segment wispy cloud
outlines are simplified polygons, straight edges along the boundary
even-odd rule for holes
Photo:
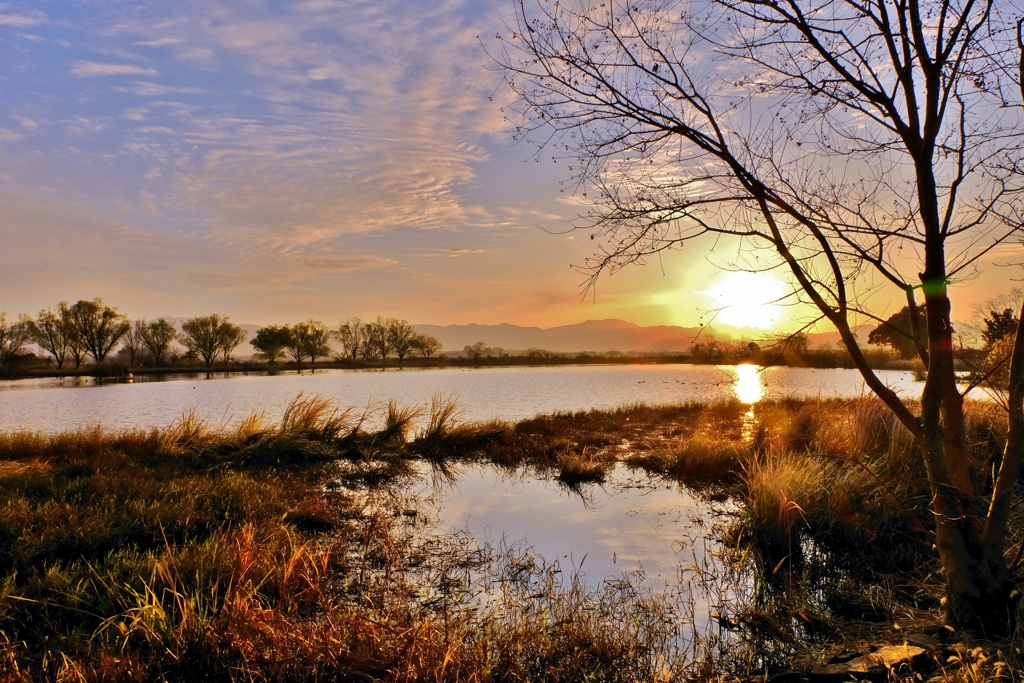
[[[46,235],[50,245],[63,244],[75,257],[52,263],[66,275],[61,283],[102,282],[121,288],[127,302],[137,294],[131,287],[172,292],[190,301],[230,301],[231,312],[241,309],[318,313],[329,299],[341,314],[358,304],[387,312],[407,303],[416,312],[449,281],[458,283],[459,295],[437,299],[462,310],[473,297],[494,300],[483,288],[459,289],[471,274],[501,261],[503,252],[473,232],[509,231],[528,222],[530,232],[549,204],[524,196],[494,199],[503,178],[490,166],[495,137],[506,129],[499,106],[489,100],[499,76],[487,70],[477,35],[493,34],[506,0],[307,0],[294,3],[240,3],[223,0],[182,0],[176,3],[79,4],[32,31],[44,39],[22,47],[25,55],[21,99],[7,104],[6,149],[32,148],[32,154],[0,158],[0,176],[26,179],[11,198],[30,194],[38,203],[32,216],[11,224],[40,226],[8,236],[27,263],[45,258],[24,235]],[[17,10],[0,5],[0,12],[29,16],[32,0],[21,0]],[[0,272],[0,287],[14,276]]]
[[[295,265],[300,268],[297,272],[308,275],[302,271],[309,269],[317,273],[330,273],[334,274],[355,272],[361,270],[379,268],[397,264],[398,262],[394,259],[371,255],[357,256],[339,256],[312,257],[295,259]]]
[[[159,47],[178,44],[184,42],[182,38],[168,36],[149,40],[137,42],[133,45],[149,47]]]
[[[72,65],[69,73],[76,76],[85,77],[96,77],[120,75],[157,75],[157,69],[129,64],[103,63],[81,60],[76,60]]]
[[[184,86],[172,86],[142,81],[136,81],[128,86],[117,86],[112,89],[116,92],[129,93],[147,97],[168,95],[169,94],[199,94],[210,93],[210,90],[201,88]]]
[[[35,130],[39,125],[38,121],[19,115],[14,114],[10,117],[18,122],[23,128],[30,130]]]
[[[453,258],[467,255],[480,254],[484,253],[484,249],[474,249],[464,248],[433,250],[424,250],[416,255],[425,258]]]
[[[38,25],[45,23],[47,17],[43,13],[36,11],[23,14],[12,14],[0,13],[0,25],[21,27]]]
[[[378,3],[310,2],[274,10],[220,2],[184,3],[175,14],[119,21],[114,31],[132,36],[132,44],[157,47],[179,64],[200,64],[207,70],[238,73],[249,85],[244,95],[255,105],[229,113],[222,107],[201,107],[169,126],[176,134],[145,140],[144,149],[163,148],[162,158],[176,160],[176,169],[165,169],[165,177],[174,178],[182,201],[210,216],[208,225],[218,239],[232,241],[246,237],[256,248],[275,249],[291,244],[325,244],[338,235],[389,229],[393,226],[439,229],[493,222],[486,209],[467,200],[462,190],[475,180],[474,165],[488,158],[480,138],[501,128],[500,113],[486,101],[494,79],[479,67],[482,57],[475,39],[481,28],[470,20],[472,3],[462,0],[438,2],[426,10],[419,2],[400,0],[383,7]],[[182,93],[181,87],[138,82],[124,89],[147,97]]]

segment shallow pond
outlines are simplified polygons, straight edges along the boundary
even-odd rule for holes
[[[492,465],[473,465],[456,470],[452,479],[433,477],[426,465],[406,491],[418,525],[425,533],[448,535],[466,533],[481,547],[505,547],[542,556],[547,564],[557,563],[564,574],[579,576],[585,584],[595,586],[608,579],[630,576],[652,585],[667,584],[682,578],[679,569],[709,565],[709,555],[720,549],[712,534],[713,526],[732,506],[696,500],[684,487],[619,465],[611,471],[605,482],[572,491],[555,480],[543,479],[521,471],[511,472]]]
[[[373,409],[393,398],[402,406],[423,406],[436,394],[455,396],[465,420],[505,419],[516,420],[551,412],[614,407],[632,403],[665,404],[691,401],[710,402],[736,398],[749,403],[765,398],[806,397],[852,397],[865,393],[864,383],[856,370],[775,367],[759,370],[752,366],[661,365],[584,366],[360,371],[329,370],[264,374],[224,374],[172,376],[161,378],[142,376],[134,383],[99,383],[90,379],[37,379],[0,382],[0,431],[21,429],[57,431],[98,424],[113,428],[166,426],[188,409],[215,426],[229,425],[254,412],[264,412],[271,421],[279,418],[284,407],[300,393],[321,395],[358,410]],[[905,395],[919,396],[922,385],[907,371],[878,371],[882,380]]]

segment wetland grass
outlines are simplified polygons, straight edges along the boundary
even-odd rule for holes
[[[188,412],[166,430],[84,430],[64,434],[0,433],[0,678],[7,680],[296,680],[634,681],[747,679],[789,666],[810,668],[841,650],[900,640],[909,629],[933,634],[932,674],[942,681],[1020,680],[1020,639],[947,652],[937,610],[941,586],[932,554],[927,488],[912,444],[883,408],[870,399],[625,408],[543,416],[515,423],[460,424],[455,403],[439,396],[423,413],[390,403],[376,415],[341,410],[321,397],[297,398],[277,425],[256,414],[229,430],[212,429]],[[700,629],[690,601],[620,580],[595,589],[561,576],[526,549],[481,549],[457,543],[433,552],[409,537],[397,489],[416,458],[443,470],[457,463],[485,462],[558,480],[574,491],[596,484],[619,463],[679,482],[710,497],[732,499],[736,513],[723,520],[721,565],[688,568],[687,590],[716,591],[718,629]],[[967,423],[983,478],[1005,421],[993,406],[974,404]],[[478,581],[489,586],[489,598],[480,602]]]

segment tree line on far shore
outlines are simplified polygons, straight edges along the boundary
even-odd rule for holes
[[[219,360],[227,365],[236,349],[248,338],[248,333],[220,314],[193,317],[182,323],[180,333],[168,319],[130,321],[126,316],[98,299],[63,302],[39,312],[36,318],[23,314],[15,321],[0,312],[0,364],[8,365],[26,353],[25,345],[35,343],[52,357],[59,370],[69,365],[77,369],[90,359],[101,365],[118,349],[116,356],[132,367],[139,365],[163,367],[179,359],[174,341],[185,347],[185,360],[201,359],[209,369]],[[273,364],[285,356],[298,363],[309,362],[332,355],[338,361],[386,362],[389,357],[397,357],[400,363],[414,354],[430,359],[440,351],[441,343],[434,337],[417,333],[407,321],[380,317],[368,324],[353,316],[332,329],[316,319],[292,325],[274,325],[261,328],[250,342],[259,358]],[[341,345],[337,353],[331,344],[336,341]]]
[[[364,323],[357,316],[341,321],[335,328],[329,328],[319,321],[311,320],[294,325],[272,326],[261,328],[250,342],[261,358],[271,363],[286,355],[298,364],[308,359],[312,364],[320,357],[331,355],[338,361],[386,362],[389,357],[397,357],[400,366],[406,358],[416,355],[429,359],[441,350],[441,343],[435,337],[419,333],[405,320],[378,317],[376,321]],[[333,350],[331,341],[339,342],[340,348]]]
[[[22,314],[15,322],[0,312],[0,365],[8,366],[25,352],[25,345],[34,342],[53,358],[59,370],[72,365],[76,370],[90,359],[101,365],[115,350],[119,362],[128,367],[164,367],[182,360],[189,362],[201,360],[208,369],[218,362],[227,365],[238,348],[248,339],[248,333],[221,314],[193,317],[182,323],[180,333],[168,319],[132,321],[99,299],[60,303],[42,311],[35,318]],[[331,357],[340,362],[386,363],[392,357],[401,365],[408,357],[435,358],[443,347],[437,338],[417,332],[406,320],[379,317],[370,323],[353,316],[331,327],[315,319],[292,325],[272,325],[259,329],[249,342],[255,350],[254,359],[273,364],[284,358],[299,364]],[[683,354],[697,362],[810,365],[824,367],[853,367],[844,348],[810,347],[806,333],[781,336],[764,349],[754,342],[728,343],[705,334]],[[964,344],[959,355],[974,374],[1005,385],[1009,369],[1005,362],[1018,323],[1012,309],[1002,306],[1003,296],[984,303],[976,311],[981,348],[973,349]],[[877,348],[871,362],[881,368],[893,360],[911,361],[918,355],[914,344],[913,324],[924,325],[923,312],[919,310],[915,322],[906,306],[871,330],[867,342]],[[512,355],[549,360],[582,358],[579,353],[561,353],[532,348],[511,355],[504,349],[479,342],[456,354],[471,360],[500,358]],[[596,356],[611,357],[622,354],[612,352]],[[182,355],[175,342],[186,349]]]

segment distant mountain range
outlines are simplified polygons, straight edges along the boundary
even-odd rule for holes
[[[442,326],[427,324],[413,325],[418,332],[436,337],[441,343],[444,351],[455,352],[481,341],[487,346],[519,351],[532,348],[563,352],[605,352],[612,351],[631,352],[685,352],[699,338],[706,338],[711,335],[722,341],[752,340],[759,342],[770,335],[761,331],[735,328],[725,325],[716,325],[712,328],[669,326],[643,326],[617,319],[604,319],[548,328],[522,326],[505,323],[494,325],[471,324]],[[836,332],[808,334],[811,344],[834,343],[839,338]],[[251,340],[262,326],[250,324],[239,324],[248,334],[246,341]],[[253,351],[247,343],[238,348],[238,355],[243,358]],[[179,330],[186,317],[166,317]],[[866,326],[859,333],[864,340],[871,326]]]
[[[483,342],[488,346],[514,350],[533,348],[565,352],[604,352],[617,350],[623,352],[686,351],[701,333],[701,327],[643,326],[616,319],[590,320],[581,323],[547,328],[518,326],[506,323],[495,325],[468,324],[443,326],[423,324],[415,325],[417,331],[437,337],[446,351],[458,351],[477,342]],[[725,338],[717,329],[718,338]],[[729,339],[740,336],[728,334]]]
[[[483,342],[488,346],[512,350],[523,350],[533,348],[565,352],[594,352],[621,351],[656,352],[660,351],[677,352],[686,351],[700,337],[706,338],[711,335],[722,341],[735,341],[743,339],[760,342],[771,335],[766,332],[720,325],[709,328],[670,326],[643,326],[616,319],[590,320],[576,324],[547,328],[518,326],[506,323],[495,325],[468,324],[443,326],[424,324],[414,325],[417,331],[437,337],[446,351],[459,351],[477,342]],[[837,332],[809,333],[809,340],[813,345],[830,344],[840,340]],[[856,331],[863,339],[872,326],[863,326]]]

